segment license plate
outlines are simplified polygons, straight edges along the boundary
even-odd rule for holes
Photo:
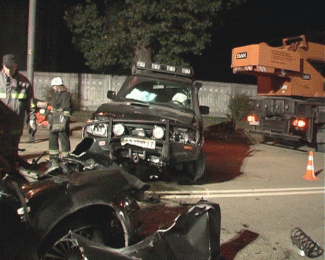
[[[258,121],[256,122],[249,122],[249,125],[260,125],[260,122]]]
[[[87,127],[87,132],[91,134],[96,136],[107,137],[107,126],[104,124],[100,124],[102,125],[91,125]]]
[[[155,144],[157,143],[153,140],[137,138],[129,137],[125,137],[121,139],[121,145],[123,146],[127,144],[129,144],[137,146],[144,148],[151,149],[155,149]]]

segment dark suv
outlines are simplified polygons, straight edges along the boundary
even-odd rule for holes
[[[139,178],[146,178],[153,175],[157,176],[167,168],[170,172],[185,171],[194,182],[202,176],[205,168],[205,156],[202,148],[203,144],[203,123],[201,114],[209,114],[209,107],[199,106],[198,94],[201,84],[194,82],[192,69],[150,63],[138,62],[135,73],[128,77],[117,94],[113,91],[108,91],[107,96],[112,102],[102,104],[92,116],[91,121],[84,126],[83,134],[94,138],[103,150],[111,153],[112,158],[135,171]],[[160,169],[154,175],[150,165]]]

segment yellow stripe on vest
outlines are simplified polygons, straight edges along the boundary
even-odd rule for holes
[[[13,92],[11,95],[12,98],[15,99],[26,99],[27,97],[26,93],[21,93]],[[0,98],[4,98],[3,99],[7,97],[6,93],[0,93]]]

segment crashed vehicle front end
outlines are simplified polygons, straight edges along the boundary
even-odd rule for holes
[[[113,91],[108,91],[108,96],[113,102],[102,104],[93,115],[90,122],[84,126],[83,134],[95,138],[103,151],[111,153],[112,158],[120,162],[128,160],[134,164],[145,164],[156,167],[160,170],[165,169],[167,166],[174,169],[181,170],[186,167],[192,169],[191,176],[194,181],[201,177],[204,171],[203,134],[203,122],[201,114],[207,113],[208,107],[199,107],[198,96],[200,85],[194,83],[192,77],[177,76],[149,70],[141,71],[127,78],[117,95]]]
[[[148,186],[115,164],[106,169],[100,170],[87,170],[66,175],[45,176],[41,179],[30,182],[18,173],[8,177],[1,184],[1,194],[0,203],[1,209],[6,209],[10,206],[8,217],[14,215],[16,223],[13,227],[21,226],[21,250],[29,253],[32,257],[22,256],[16,258],[9,252],[3,252],[7,259],[35,259],[35,254],[41,259],[67,259],[73,255],[66,249],[70,246],[61,240],[71,231],[104,245],[120,248],[134,243],[139,231],[140,225],[136,222],[135,215],[139,208],[137,199],[141,199]],[[4,223],[13,221],[7,219],[6,213],[2,211],[0,215]],[[6,248],[12,247],[12,240],[7,240]],[[7,236],[3,232],[2,237]]]

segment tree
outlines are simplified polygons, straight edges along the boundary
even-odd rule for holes
[[[174,65],[189,65],[189,61],[185,58],[189,54],[200,55],[202,51],[210,41],[211,34],[210,30],[218,13],[234,4],[238,4],[245,0],[228,0],[226,4],[221,0],[104,0],[100,1],[88,0],[84,3],[77,5],[65,12],[65,19],[73,35],[73,42],[83,53],[87,63],[93,70],[106,73],[119,66],[130,68],[133,63],[139,60],[148,61],[154,60],[156,62]]]
[[[250,102],[250,98],[247,94],[243,93],[244,94],[237,94],[233,97],[231,97],[229,103],[228,107],[231,113],[231,116],[234,121],[239,121],[245,119],[248,114],[253,110],[252,106]]]

